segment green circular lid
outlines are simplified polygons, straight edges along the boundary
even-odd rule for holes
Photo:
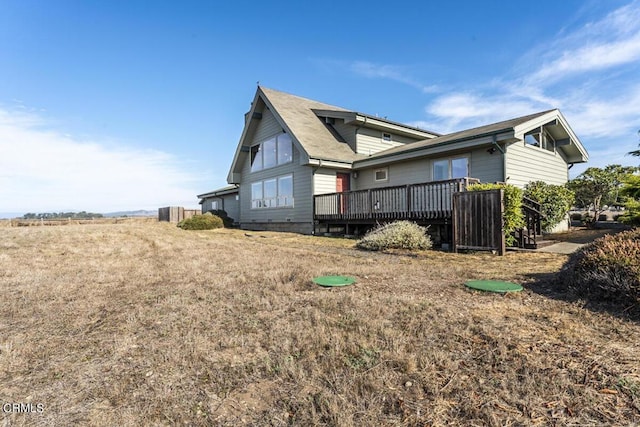
[[[352,284],[356,282],[355,278],[348,276],[341,276],[333,275],[331,276],[321,276],[313,278],[313,282],[320,286],[329,287],[334,287],[347,286]]]
[[[501,281],[483,280],[472,280],[466,282],[465,285],[470,288],[480,290],[492,292],[504,293],[509,292],[518,292],[523,290],[522,286],[514,283]]]

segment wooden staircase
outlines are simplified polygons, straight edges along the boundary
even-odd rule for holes
[[[514,236],[517,242],[518,248],[523,249],[536,249],[550,245],[554,243],[553,241],[542,239],[542,230],[541,221],[544,215],[541,212],[541,207],[539,203],[529,198],[523,197],[522,210],[524,215],[525,223],[524,227],[514,232]]]

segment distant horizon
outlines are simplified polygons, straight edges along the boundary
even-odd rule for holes
[[[27,214],[31,213],[35,214],[52,213],[58,213],[62,212],[67,213],[69,212],[74,213],[85,212],[99,214],[107,216],[116,214],[120,214],[125,215],[132,214],[138,212],[146,212],[153,213],[156,215],[159,208],[164,207],[162,206],[154,209],[142,209],[120,210],[105,212],[96,212],[85,210],[44,210],[37,212],[32,211],[28,212],[0,212],[0,219],[13,219],[20,218]],[[202,207],[182,206],[186,209],[191,209],[200,210]],[[169,205],[172,206],[179,206],[177,205]]]

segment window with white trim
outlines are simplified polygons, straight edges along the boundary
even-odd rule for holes
[[[383,169],[378,169],[374,171],[374,180],[375,182],[388,181],[388,168],[381,168]]]
[[[293,192],[293,176],[290,174],[251,183],[251,209],[272,208],[293,207],[294,203]]]
[[[251,156],[251,172],[255,172],[291,162],[293,159],[293,149],[291,137],[286,133],[282,133],[258,144],[252,146],[250,150]]]
[[[541,148],[550,152],[555,152],[555,140],[546,130],[536,129],[536,130],[526,133],[524,137],[525,146]]]
[[[469,170],[468,157],[464,156],[460,157],[456,157],[434,160],[432,165],[433,169],[432,175],[434,181],[462,178],[469,176]]]
[[[382,133],[382,141],[385,142],[392,142],[392,135],[389,133]]]
[[[217,200],[213,200],[212,202],[211,200],[211,210],[218,210],[218,202]]]

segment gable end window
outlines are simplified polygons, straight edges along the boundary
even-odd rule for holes
[[[293,150],[291,137],[287,133],[283,133],[251,147],[250,151],[251,155],[251,172],[254,172],[292,162],[293,158]]]
[[[555,141],[553,137],[546,131],[541,129],[537,129],[524,135],[524,140],[525,146],[540,148],[553,153],[555,152]]]
[[[392,142],[392,135],[389,133],[382,133],[382,141],[385,142]]]
[[[374,181],[377,182],[388,181],[388,168],[384,168],[382,169],[378,169],[374,171]]]

